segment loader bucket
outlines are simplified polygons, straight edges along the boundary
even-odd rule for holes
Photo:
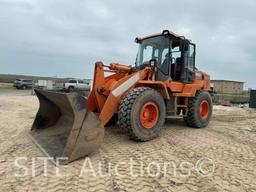
[[[60,164],[65,164],[85,156],[98,149],[99,148],[104,136],[104,127],[101,123],[97,115],[91,112],[87,111],[86,104],[87,106],[87,99],[75,93],[60,93],[51,91],[35,90],[35,92],[39,100],[40,106],[35,119],[30,133],[33,141],[37,144],[39,148],[56,162],[57,158]],[[59,161],[64,157],[67,159]]]

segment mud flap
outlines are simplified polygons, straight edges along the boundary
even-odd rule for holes
[[[65,164],[90,154],[91,153],[99,148],[104,136],[104,127],[99,120],[98,116],[91,112],[87,111],[86,105],[87,103],[87,99],[75,93],[60,93],[51,91],[35,90],[35,92],[39,100],[40,106],[33,124],[30,134],[33,140],[45,154],[55,161],[58,159],[60,164]]]

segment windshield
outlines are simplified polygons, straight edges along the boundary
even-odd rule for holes
[[[77,81],[75,80],[69,80],[68,83],[77,83]]]
[[[137,52],[136,66],[147,65],[148,65],[150,60],[154,58],[157,62],[158,67],[163,73],[168,74],[169,60],[169,38],[168,38],[164,36],[156,36],[158,37],[154,37],[143,40],[139,45],[138,54]]]

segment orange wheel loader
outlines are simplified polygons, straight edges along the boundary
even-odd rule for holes
[[[191,41],[168,30],[163,30],[162,33],[152,35],[141,38],[137,37],[135,41],[139,46],[135,66],[128,66],[116,63],[106,65],[99,61],[95,65],[93,84],[91,92],[87,98],[81,96],[76,93],[60,93],[51,91],[35,90],[40,103],[40,107],[33,124],[31,131],[31,136],[34,141],[47,155],[56,159],[58,157],[68,157],[60,163],[66,164],[87,155],[99,148],[104,136],[104,125],[118,121],[121,129],[125,129],[131,139],[138,141],[147,141],[156,138],[159,134],[167,117],[174,116],[182,117],[187,125],[194,128],[202,128],[207,126],[212,116],[212,102],[210,94],[210,76],[206,73],[198,70],[195,65],[196,46]]]

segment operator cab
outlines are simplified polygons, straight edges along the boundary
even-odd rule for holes
[[[186,39],[171,32],[165,29],[161,34],[158,34],[142,38],[136,38],[135,42],[139,44],[139,47],[136,60],[136,67],[141,68],[145,68],[143,67],[149,66],[149,61],[152,59],[156,61],[158,70],[157,71],[157,79],[162,81],[168,79],[170,76],[173,81],[192,83],[195,78],[195,74],[194,70],[195,66],[195,44],[191,43],[190,40]]]

